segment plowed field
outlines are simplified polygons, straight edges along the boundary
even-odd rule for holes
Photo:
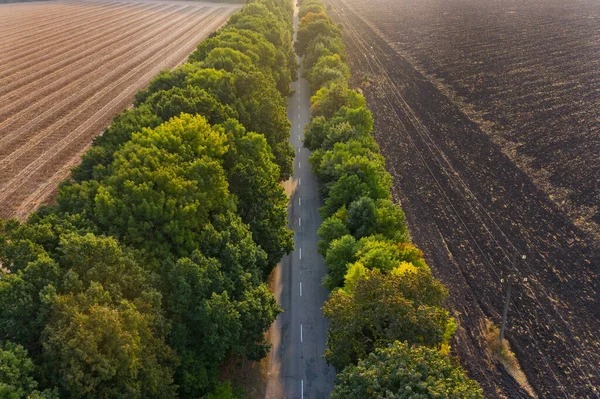
[[[115,1],[86,0],[82,1],[59,1],[0,5],[0,217],[24,217],[32,210],[51,199],[59,182],[67,177],[71,167],[78,163],[82,154],[91,143],[92,138],[102,132],[114,115],[129,105],[135,93],[163,68],[180,64],[202,39],[222,25],[239,6],[219,3],[172,1]]]
[[[434,272],[451,291],[448,303],[460,325],[453,348],[471,375],[482,383],[488,398],[526,398],[530,395],[486,352],[483,337],[484,319],[500,322],[505,291],[502,281],[510,274],[513,257],[528,256],[518,263],[506,334],[536,395],[541,398],[600,398],[600,251],[595,219],[599,203],[600,155],[599,83],[600,75],[600,9],[595,1],[560,2],[552,0],[515,1],[433,0],[330,0],[336,20],[343,23],[355,85],[362,87],[375,117],[376,136],[394,179],[394,196],[404,206],[415,242],[423,249]]]

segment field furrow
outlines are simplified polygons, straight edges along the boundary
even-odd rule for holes
[[[22,45],[14,44],[12,52],[8,51],[4,52],[0,60],[6,67],[1,73],[0,77],[8,75],[21,67],[21,72],[27,65],[28,60],[35,57],[40,53],[45,52],[49,56],[57,56],[60,54],[54,51],[50,54],[46,51],[46,47],[51,46],[55,46],[63,51],[81,47],[91,40],[90,33],[102,34],[109,26],[118,25],[122,21],[127,19],[130,15],[132,7],[123,6],[118,13],[109,12],[103,17],[96,15],[92,15],[91,18],[99,24],[90,26],[89,20],[83,19],[79,20],[75,29],[62,32],[59,36],[42,39],[33,43],[29,42]],[[73,37],[79,35],[84,35],[86,41],[72,41]],[[136,8],[142,12],[146,6],[141,6]],[[164,4],[157,4],[156,8],[161,6],[166,7]],[[64,43],[68,45],[64,47],[57,47]],[[8,67],[14,65],[13,69]]]
[[[132,33],[127,33],[116,45],[109,47],[107,51],[92,57],[93,61],[88,60],[83,67],[73,64],[63,71],[49,75],[37,84],[42,84],[46,87],[42,91],[36,90],[36,86],[32,84],[12,93],[10,97],[0,100],[9,102],[11,105],[0,111],[0,116],[6,118],[4,122],[0,123],[0,131],[9,130],[6,134],[0,137],[0,145],[4,146],[15,137],[22,137],[23,133],[32,126],[36,126],[47,117],[51,117],[56,110],[85,96],[86,90],[92,90],[87,81],[95,81],[94,87],[101,87],[103,83],[97,79],[107,73],[115,75],[114,68],[126,69],[121,63],[126,62],[132,66],[131,56],[139,50],[139,46],[158,34],[162,34],[186,19],[187,15],[182,16],[176,11],[172,14],[173,20],[168,13],[163,15],[162,24],[158,26],[148,25],[150,30],[140,29],[143,35],[136,40],[131,40]],[[149,50],[155,49],[157,44],[163,44],[165,39],[162,41],[154,42]],[[29,122],[17,126],[18,121],[24,118]],[[77,91],[73,94],[65,95],[70,90]],[[145,55],[151,52],[146,50]],[[46,85],[47,81],[52,83]],[[43,112],[39,112],[40,108]]]
[[[44,111],[48,119],[41,119],[33,123],[20,126],[4,137],[17,139],[8,144],[4,144],[0,154],[0,175],[0,184],[4,183],[6,178],[10,177],[12,173],[2,173],[6,169],[11,170],[11,165],[19,164],[18,157],[24,157],[31,160],[39,155],[38,149],[44,148],[44,143],[51,143],[53,139],[47,132],[54,132],[56,123],[62,123],[63,127],[71,117],[78,115],[90,105],[94,106],[96,101],[124,81],[128,79],[153,61],[158,59],[164,50],[163,45],[171,39],[166,37],[141,51],[138,46],[119,57],[115,58],[114,62],[95,69],[94,74],[85,76],[81,83],[77,88],[77,94],[73,96],[68,96],[62,101]],[[172,22],[171,26],[176,26],[175,35],[183,34],[195,24],[200,23],[212,15],[200,11],[196,18],[187,18],[185,23],[181,23],[182,18],[177,18]],[[170,27],[168,26],[158,31],[153,31],[148,35],[153,36]],[[2,196],[5,185],[0,190],[0,196]],[[68,87],[64,89],[70,92],[72,88]],[[88,85],[88,81],[96,82]],[[30,128],[35,125],[35,129]]]
[[[180,9],[171,7],[167,9],[141,16],[141,21],[138,25],[134,23],[140,20],[136,16],[132,18],[126,28],[121,28],[108,40],[101,35],[88,45],[86,49],[70,57],[52,56],[47,57],[43,55],[33,62],[39,62],[40,67],[35,69],[35,72],[28,74],[21,74],[13,79],[7,79],[4,88],[0,90],[0,101],[6,96],[16,98],[17,89],[24,90],[31,86],[44,82],[57,82],[57,76],[67,76],[68,70],[80,69],[80,73],[84,74],[91,70],[90,60],[94,58],[112,56],[114,49],[125,51],[123,46],[126,42],[129,48],[134,48],[136,43],[127,42],[131,37],[135,37],[154,28],[154,23],[162,18],[168,19],[171,15],[177,15]],[[4,109],[5,114],[9,113],[10,109]],[[14,108],[19,108],[18,104],[13,104]],[[139,37],[138,42],[144,39]],[[56,86],[51,90],[56,91]],[[48,57],[48,63],[44,62]]]

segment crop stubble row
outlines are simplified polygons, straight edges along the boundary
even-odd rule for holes
[[[435,271],[449,287],[452,294],[449,301],[461,327],[457,336],[457,352],[472,375],[482,382],[489,396],[527,397],[504,371],[488,367],[492,360],[487,357],[481,341],[482,319],[487,316],[497,322],[502,306],[502,288],[499,278],[506,277],[513,246],[528,255],[527,264],[520,267],[519,277],[528,277],[528,282],[520,281],[514,290],[509,335],[529,378],[537,391],[545,397],[596,397],[595,387],[600,383],[599,365],[598,312],[598,258],[595,244],[563,214],[464,114],[376,34],[377,24],[361,20],[342,1],[334,1],[346,11],[339,12],[340,19],[345,22],[351,60],[358,75],[369,73],[375,84],[365,90],[376,117],[377,137],[395,180],[394,195],[403,201],[415,240],[425,251]]]
[[[40,73],[34,73],[35,68],[27,75],[19,75],[17,70],[5,77],[9,82],[12,76],[16,76],[9,92],[0,92],[0,217],[24,217],[33,209],[51,198],[59,182],[68,176],[69,169],[76,164],[94,136],[100,133],[114,115],[130,103],[135,92],[146,84],[163,67],[176,65],[184,59],[200,40],[223,24],[236,8],[228,5],[207,6],[203,4],[144,3],[109,1],[100,4],[109,11],[99,15],[87,12],[89,6],[97,10],[99,1],[51,3],[56,7],[66,7],[84,15],[82,27],[103,27],[111,17],[121,20],[108,34],[96,35],[90,40],[84,35],[75,35],[71,41],[62,40],[55,46],[48,46],[44,52],[36,52],[40,60]],[[78,41],[90,42],[84,47],[92,50],[79,57],[69,49],[79,48]],[[24,19],[37,17],[37,12],[25,13]],[[59,31],[63,28],[60,18],[53,29]],[[0,6],[0,20],[6,10]],[[44,13],[52,9],[44,5]],[[38,6],[24,4],[22,8]],[[29,47],[23,46],[25,52],[30,51]]]

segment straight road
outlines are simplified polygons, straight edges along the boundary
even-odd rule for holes
[[[323,359],[326,344],[327,322],[323,315],[321,308],[328,297],[328,291],[321,285],[321,281],[326,272],[325,260],[317,253],[317,231],[321,223],[321,219],[318,210],[321,204],[318,193],[318,182],[311,170],[308,160],[310,153],[302,145],[304,127],[310,120],[310,89],[307,81],[301,78],[291,86],[295,93],[290,99],[288,115],[292,125],[290,142],[296,151],[293,177],[283,184],[290,198],[288,213],[290,226],[295,232],[295,250],[278,265],[274,276],[273,287],[277,298],[284,311],[272,326],[269,335],[273,345],[270,356],[266,398],[305,399],[328,399],[332,390],[335,372]]]

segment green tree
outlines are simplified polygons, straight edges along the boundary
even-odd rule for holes
[[[318,236],[320,237],[320,241],[318,243],[318,252],[325,257],[332,241],[350,233],[344,221],[339,218],[335,217],[331,217],[324,220],[317,232]]]
[[[343,286],[348,267],[348,265],[356,260],[357,245],[357,241],[352,235],[346,235],[332,241],[327,252],[326,259],[326,263],[328,267],[328,272],[323,281],[324,286],[331,290]]]
[[[133,133],[139,132],[144,128],[154,128],[163,122],[154,112],[151,107],[141,105],[130,110],[126,110],[116,116],[102,135],[98,136],[94,139],[92,147],[84,154],[81,164],[73,168],[71,175],[76,182],[92,179],[99,180],[103,178],[108,172],[106,168],[112,163],[114,153],[121,145],[130,140]]]
[[[305,56],[302,62],[305,70],[305,74],[308,74],[321,57],[337,54],[341,57],[343,61],[346,61],[346,56],[345,47],[341,37],[337,36],[331,36],[317,35],[308,45]]]
[[[135,304],[124,299],[116,303],[108,291],[104,290],[100,284],[93,282],[86,291],[78,294],[59,295],[53,299],[51,315],[42,336],[45,373],[50,383],[61,388],[72,398],[134,398],[138,397],[159,398],[176,397],[175,387],[172,383],[172,367],[175,360],[174,352],[161,340],[153,334],[153,318],[151,314],[142,313]]]
[[[375,349],[384,347],[396,340],[435,347],[445,343],[447,329],[451,329],[454,324],[447,311],[440,306],[447,296],[447,290],[426,270],[418,269],[414,272],[384,274],[378,270],[366,271],[363,278],[359,279],[351,289],[335,291],[323,309],[329,323],[327,346],[325,357],[328,363],[340,370],[364,358]]]
[[[334,54],[321,57],[316,63],[307,75],[312,90],[315,92],[321,88],[335,82],[347,83],[350,77],[350,70],[339,54]]]
[[[0,343],[0,397],[10,399],[19,399],[26,396],[36,388],[38,384],[33,377],[35,366],[31,359],[28,357],[27,352],[22,346],[7,341],[4,343]]]
[[[265,278],[284,255],[293,251],[293,233],[287,226],[287,211],[288,199],[283,188],[278,182],[280,171],[269,148],[264,136],[254,133],[248,133],[239,125],[233,126],[234,122],[229,122],[227,131],[236,132],[230,140],[235,143],[226,155],[225,164],[227,171],[230,191],[238,197],[238,211],[243,221],[249,225],[255,241],[268,255],[268,269],[263,271]]]
[[[304,56],[311,42],[319,36],[332,37],[342,37],[342,29],[336,25],[323,13],[307,13],[303,18],[303,19],[297,33],[297,39],[295,45],[296,51],[300,56]]]
[[[148,255],[163,258],[171,254],[186,256],[198,247],[199,234],[208,222],[212,213],[225,210],[231,206],[225,171],[222,164],[222,157],[228,149],[227,136],[223,130],[211,128],[204,117],[182,114],[180,118],[176,118],[152,130],[146,128],[142,133],[136,134],[114,154],[114,160],[110,167],[111,172],[101,182],[86,193],[87,197],[83,203],[73,202],[68,190],[61,191],[58,198],[59,206],[65,210],[77,213],[85,212],[103,231],[122,240],[126,243],[145,250]],[[77,192],[81,188],[74,185],[69,188]]]
[[[362,95],[355,91],[348,88],[347,83],[337,82],[320,89],[311,98],[311,114],[313,117],[322,116],[329,118],[333,117],[342,107],[355,108],[366,108],[366,100]]]
[[[230,352],[256,360],[265,356],[268,347],[263,335],[279,312],[279,308],[272,294],[264,284],[255,285],[248,277],[243,278],[243,271],[235,270],[242,275],[234,277],[245,281],[232,281],[234,275],[226,273],[218,259],[208,258],[196,251],[191,258],[181,259],[170,267],[167,278],[169,287],[168,306],[170,317],[173,322],[173,328],[170,338],[171,345],[176,349],[181,358],[182,362],[177,374],[177,380],[185,397],[197,397],[205,393],[217,380],[220,365]]]
[[[381,235],[387,239],[397,242],[409,242],[410,238],[404,213],[398,205],[387,199],[382,199],[374,200],[369,197],[363,197],[352,203],[348,209],[347,227],[356,238],[360,238],[372,235]]]
[[[204,90],[194,86],[187,86],[183,88],[175,87],[168,90],[162,90],[154,93],[146,100],[145,104],[149,105],[157,116],[163,121],[167,121],[172,118],[184,113],[195,115],[198,114],[206,118],[210,124],[220,124],[231,118],[237,118],[237,113],[228,105],[224,105],[218,101],[216,97]]]
[[[420,346],[410,346],[406,343],[396,341],[388,347],[377,349],[357,365],[346,368],[337,376],[336,384],[330,399],[368,399],[387,398],[394,399],[415,398],[484,399],[483,391],[477,382],[469,379],[464,370],[447,356],[434,349]]]

